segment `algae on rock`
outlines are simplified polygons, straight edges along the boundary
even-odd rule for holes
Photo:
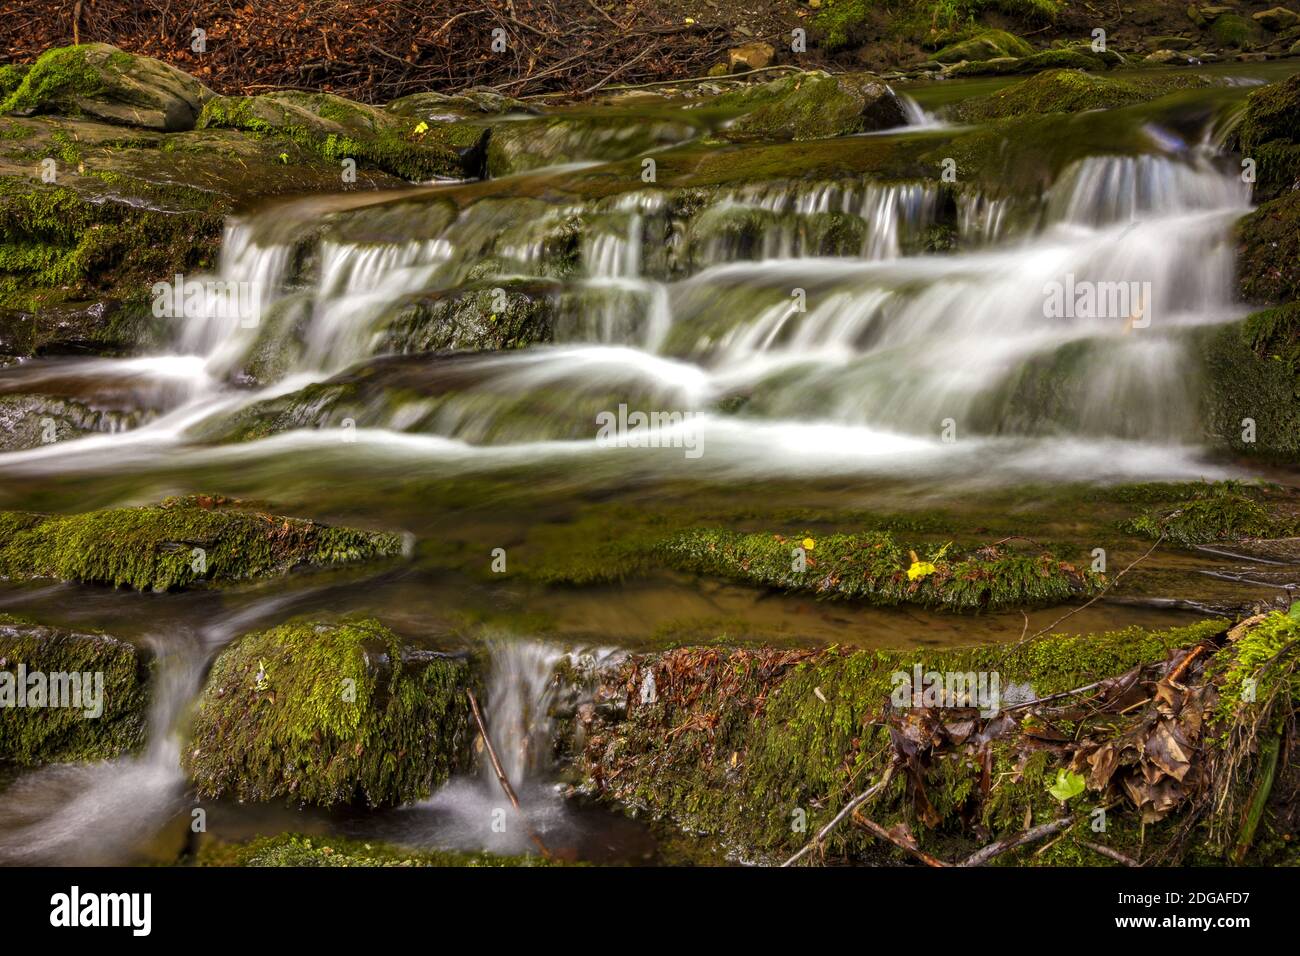
[[[373,619],[330,624],[299,620],[241,637],[216,659],[194,715],[191,741],[182,761],[201,796],[263,801],[283,798],[324,807],[346,804],[391,807],[427,796],[456,770],[470,765],[471,730],[465,687],[473,687],[474,669],[466,658],[404,649],[395,634]]]

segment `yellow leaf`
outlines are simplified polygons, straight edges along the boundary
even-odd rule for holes
[[[933,563],[924,561],[914,561],[907,571],[907,576],[909,580],[916,580],[937,572],[937,568]]]
[[[805,551],[810,551],[815,549],[815,541],[811,538],[805,538],[802,542],[802,546]]]
[[[417,124],[413,131],[417,135],[425,133],[428,131],[429,127],[427,123],[422,121]]]

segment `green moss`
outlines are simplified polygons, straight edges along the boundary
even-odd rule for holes
[[[1262,202],[1287,193],[1300,178],[1300,91],[1300,73],[1287,79],[1266,85],[1250,92],[1237,132],[1241,154],[1256,161],[1255,200]],[[1292,224],[1292,233],[1300,231]]]
[[[366,842],[335,836],[310,836],[298,834],[284,834],[272,837],[262,837],[245,844],[210,843],[201,850],[195,862],[199,866],[252,867],[496,867],[557,865],[534,856],[500,856],[492,854],[433,850],[417,850],[376,842]]]
[[[38,309],[58,301],[117,296],[124,300],[139,299],[157,278],[187,271],[212,259],[221,234],[222,216],[205,211],[181,215],[127,203],[96,201],[69,187],[7,177],[0,184],[0,274],[0,307]]]
[[[0,104],[7,100],[22,83],[24,77],[30,67],[18,64],[6,64],[0,67]]]
[[[1290,516],[1275,516],[1251,496],[1247,487],[1234,482],[1209,484],[1172,510],[1165,508],[1150,509],[1124,524],[1125,530],[1151,538],[1162,538],[1175,544],[1188,545],[1254,537],[1265,538],[1285,537],[1295,533],[1300,522]]]
[[[317,567],[389,557],[400,553],[402,543],[397,535],[325,526],[313,522],[241,510],[220,498],[166,499],[160,506],[116,509],[61,516],[0,511],[0,577],[15,580],[46,578],[160,591],[204,584],[220,584],[281,574],[297,567]]]
[[[836,534],[814,538],[814,549],[805,551],[806,569],[800,569],[793,551],[802,546],[800,537],[698,529],[671,538],[659,549],[663,560],[676,569],[758,585],[885,605],[908,603],[959,611],[984,610],[1058,603],[1099,590],[1105,578],[1088,571],[1081,571],[1047,553],[1031,556],[1001,551],[994,546],[964,557],[948,556],[948,545],[927,549],[922,560],[934,569],[914,579],[908,577],[913,564],[908,549],[899,545],[889,533]]]
[[[873,4],[872,0],[825,0],[823,7],[813,17],[812,24],[821,34],[820,47],[828,53],[835,52],[867,39],[865,32]]]
[[[134,646],[99,632],[71,631],[48,627],[0,613],[0,670],[16,677],[21,664],[28,674],[41,671],[48,681],[53,674],[102,675],[102,712],[96,716],[84,716],[95,707],[84,695],[81,707],[5,708],[0,723],[0,764],[9,763],[21,766],[110,759],[143,745],[148,703],[149,661]],[[98,683],[91,677],[95,690],[82,693],[98,694]]]
[[[951,110],[953,117],[966,121],[986,120],[1021,115],[1117,108],[1153,99],[1177,89],[1209,85],[1209,79],[1195,74],[1177,74],[1121,80],[1098,76],[1075,69],[1057,69],[1047,71],[983,97],[974,97],[960,102]]]
[[[243,637],[217,657],[195,714],[191,741],[183,761],[201,796],[260,801],[283,798],[320,806],[356,803],[371,806],[395,805],[425,797],[446,780],[454,769],[468,764],[470,736],[466,689],[473,676],[467,660],[427,653],[405,654],[397,636],[373,619],[330,625],[301,620]]]
[[[1292,648],[1300,638],[1300,603],[1291,605],[1289,612],[1275,611],[1266,615],[1249,628],[1234,642],[1217,655],[1213,667],[1220,674],[1218,716],[1226,725],[1241,708],[1262,704],[1278,692],[1291,701],[1291,708],[1279,708],[1276,715],[1280,721],[1291,710],[1300,709],[1300,669],[1278,667],[1284,649]],[[1278,686],[1279,677],[1286,682],[1284,686]]]
[[[1255,29],[1249,20],[1236,14],[1224,14],[1215,18],[1209,28],[1209,32],[1214,41],[1222,46],[1237,49],[1245,49],[1250,47],[1255,34]]]
[[[87,55],[94,48],[91,44],[52,49],[43,54],[24,75],[19,83],[0,104],[0,113],[26,112],[57,103],[68,109],[76,98],[95,96],[107,89],[101,71],[87,61]]]
[[[801,846],[851,798],[881,776],[894,753],[885,716],[897,673],[911,673],[914,666],[942,672],[997,672],[1002,688],[1027,683],[1042,697],[1165,659],[1172,648],[1185,647],[1223,632],[1228,622],[1211,620],[1188,627],[1155,632],[1136,628],[1094,636],[1052,636],[1016,646],[996,645],[962,649],[887,652],[830,650],[819,653],[686,648],[657,655],[633,656],[604,682],[609,688],[640,687],[646,670],[654,671],[658,698],[652,703],[632,702],[625,717],[593,729],[583,764],[594,785],[607,795],[669,817],[691,830],[721,835],[760,855],[786,854]],[[1034,823],[1049,820],[1060,810],[1045,789],[1060,765],[1050,752],[1017,766],[1009,749],[994,747],[992,768],[958,753],[918,768],[925,782],[924,815],[902,773],[874,803],[869,815],[884,826],[908,821],[923,847],[955,857],[988,841],[973,829],[971,816],[1004,832],[1023,828],[1027,811]],[[856,827],[843,826],[827,842],[828,855],[880,860],[881,848]],[[1132,823],[1118,812],[1111,815],[1121,833]],[[795,829],[796,811],[803,811],[805,828]]]
[[[1292,463],[1300,456],[1300,361],[1296,344],[1300,337],[1300,321],[1295,304],[1254,314],[1243,321],[1207,331],[1203,349],[1207,386],[1204,398],[1204,416],[1207,434],[1219,444],[1243,455]]]
[[[1278,305],[1300,300],[1300,189],[1262,205],[1239,221],[1236,228],[1237,244],[1238,284],[1243,297],[1253,303]]]

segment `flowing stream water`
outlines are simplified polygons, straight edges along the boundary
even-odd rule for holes
[[[1021,634],[1020,613],[959,620],[913,611],[836,608],[660,579],[568,592],[467,577],[451,558],[525,543],[534,529],[567,524],[599,507],[647,510],[718,501],[897,511],[988,496],[994,511],[1002,491],[1085,483],[1228,477],[1242,472],[1205,454],[1193,349],[1198,330],[1237,318],[1231,226],[1251,205],[1238,164],[1218,148],[1222,109],[1192,131],[1146,123],[1142,150],[1098,149],[1055,170],[1036,194],[962,192],[956,203],[940,181],[876,182],[871,176],[807,178],[795,167],[769,179],[705,191],[687,205],[672,190],[636,183],[575,199],[597,163],[539,169],[496,181],[279,201],[229,222],[215,279],[257,295],[261,320],[252,324],[212,297],[180,316],[167,353],[128,359],[43,359],[0,371],[2,390],[102,397],[98,434],[0,456],[0,506],[51,510],[147,503],[171,492],[212,491],[273,501],[280,512],[412,533],[418,545],[410,562],[369,577],[331,572],[234,592],[134,595],[65,587],[4,585],[0,606],[67,624],[92,624],[158,651],[161,678],[144,753],[99,765],[53,767],[14,777],[0,794],[0,860],[26,862],[165,858],[183,838],[189,816],[176,732],[213,653],[240,633],[302,613],[374,612],[406,638],[486,641],[493,656],[486,717],[533,828],[593,859],[654,859],[655,841],[637,824],[565,805],[548,761],[552,675],[559,656],[594,647],[638,647],[667,625],[696,620],[758,626],[789,641],[934,644]],[[384,814],[348,818],[275,808],[214,807],[214,826],[236,836],[287,829],[336,829],[420,844],[525,851],[517,827],[498,835],[490,823],[504,801],[488,769],[482,778],[457,779],[423,803]],[[427,355],[409,309],[441,322],[467,292],[507,305],[523,284],[551,301],[552,341],[511,351]],[[255,442],[213,442],[240,413],[361,369],[369,390],[350,404],[296,402],[292,428]],[[1094,283],[1137,290],[1122,314],[1049,314],[1049,289]],[[1197,613],[1191,602],[1098,606],[1079,616],[1079,627],[1184,621]],[[596,416],[620,410],[675,412],[642,448],[598,441]],[[938,136],[946,128],[909,99],[909,126],[883,137]],[[951,220],[958,252],[928,253],[925,236]],[[1034,385],[1052,375],[1051,396]]]

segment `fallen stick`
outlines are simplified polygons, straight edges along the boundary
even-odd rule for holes
[[[824,841],[831,831],[837,826],[859,806],[883,790],[888,784],[892,778],[894,769],[892,763],[879,781],[867,790],[855,797],[803,847],[780,866],[789,867]]]
[[[880,825],[862,815],[855,809],[852,814],[853,820],[877,837],[893,844],[928,866],[938,868],[948,867],[952,865],[931,855],[897,837]]]
[[[501,765],[482,718],[476,697],[471,689],[466,688],[466,693],[474,716],[497,779],[516,812],[520,814],[531,839],[538,847],[544,857],[550,858],[550,852],[536,832],[528,822],[522,811],[516,794]]]
[[[1126,866],[1134,868],[1140,868],[1142,864],[1130,857],[1120,852],[1100,844],[1081,839],[1077,841],[1085,847],[1101,855],[1109,858]]]
[[[1008,851],[1059,832],[1074,822],[1072,817],[1066,817],[1034,827],[1013,836],[1001,838],[973,853],[956,866],[963,867],[971,867],[982,866],[990,860]]]

